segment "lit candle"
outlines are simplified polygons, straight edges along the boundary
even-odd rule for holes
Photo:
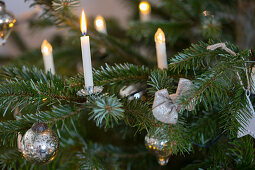
[[[140,18],[141,22],[146,22],[150,20],[151,7],[149,3],[145,1],[143,1],[139,4],[140,14]]]
[[[106,22],[105,21],[103,17],[101,16],[97,16],[94,22],[95,27],[97,31],[103,34],[107,34]]]
[[[81,41],[82,56],[83,64],[84,76],[85,84],[85,88],[88,90],[94,86],[93,83],[92,65],[91,60],[90,43],[90,41],[89,36],[86,36],[87,32],[86,18],[84,10],[83,9],[81,16],[81,31],[83,35],[80,39],[81,39]]]
[[[168,68],[167,59],[166,47],[165,40],[165,35],[163,31],[159,28],[156,33],[155,35],[155,39],[157,55],[158,68],[163,69],[161,70],[166,69]]]
[[[41,51],[43,55],[43,58],[45,70],[46,74],[49,70],[53,75],[55,74],[55,70],[53,58],[52,47],[50,43],[46,40],[44,40],[41,46]]]

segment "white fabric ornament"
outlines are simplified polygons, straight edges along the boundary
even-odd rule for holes
[[[240,123],[244,129],[240,127],[238,131],[238,133],[237,137],[240,138],[244,136],[249,135],[253,137],[254,139],[255,137],[255,112],[252,104],[248,95],[246,93],[246,97],[248,101],[248,109],[251,114],[252,112],[252,114],[251,118],[248,119],[246,123],[244,123],[240,122]],[[246,111],[244,110],[240,110],[241,113],[243,113]]]
[[[155,96],[152,109],[153,114],[156,119],[164,123],[171,124],[176,124],[178,120],[178,112],[180,105],[176,104],[176,102],[178,98],[189,90],[191,89],[191,87],[193,84],[190,80],[182,78],[179,81],[177,90],[175,94],[171,94],[170,96],[167,90],[167,89],[160,90],[155,93]],[[195,97],[186,108],[188,111],[191,111],[195,109]]]
[[[170,97],[167,89],[162,89],[164,90],[160,90],[155,93],[155,96],[153,105],[152,110],[154,117],[159,121],[169,124],[176,124],[178,119],[178,116],[177,107],[173,102]]]
[[[183,95],[185,93],[191,89],[193,84],[190,80],[184,78],[180,78],[178,85],[178,87],[176,93],[179,96]],[[185,109],[187,109],[189,111],[195,110],[195,98],[193,98],[191,102],[189,104]]]

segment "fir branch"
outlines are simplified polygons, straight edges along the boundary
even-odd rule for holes
[[[148,93],[152,96],[159,90],[164,89],[168,89],[169,93],[175,93],[176,89],[176,87],[173,83],[173,78],[169,78],[173,76],[168,76],[166,71],[157,70],[152,72],[149,78],[150,79],[147,83],[150,87],[147,89]]]
[[[230,54],[225,51],[221,49],[213,50],[215,51],[207,50],[207,46],[213,44],[213,41],[208,42],[210,43],[199,42],[199,44],[192,44],[190,48],[186,49],[181,53],[180,53],[170,60],[169,69],[177,72],[186,71],[186,72],[190,69],[191,69],[195,72],[202,68],[207,68],[209,67],[218,59],[222,61],[227,61],[235,59],[238,57],[230,55]],[[229,48],[237,53],[238,48],[232,47],[234,46],[230,44],[226,44],[231,47]]]
[[[26,129],[30,128],[32,124],[39,121],[42,122],[50,124],[55,124],[59,122],[65,123],[63,122],[66,120],[72,121],[69,118],[76,116],[81,113],[81,111],[85,108],[76,108],[76,110],[75,110],[69,106],[58,106],[57,108],[55,105],[51,111],[44,112],[40,112],[35,114],[27,114],[20,117],[16,117],[19,119],[17,120],[12,120],[4,121],[0,122],[0,134],[4,135],[5,136],[12,134],[16,135],[16,133],[24,131]]]
[[[235,167],[239,169],[254,169],[255,167],[254,154],[255,152],[253,138],[248,136],[240,139],[237,139],[229,143],[234,147],[228,148],[228,154],[232,157],[234,158],[236,166]]]
[[[100,70],[94,70],[94,77],[96,81],[100,86],[108,85],[120,87],[122,88],[124,85],[128,85],[136,83],[144,83],[147,81],[150,71],[147,67],[143,66],[137,66],[130,64],[121,64],[113,66],[110,66],[106,64],[106,66],[101,68]]]
[[[188,91],[180,97],[180,99],[176,101],[184,106],[188,106],[191,102],[192,104],[192,100],[196,100],[194,104],[203,103],[205,109],[208,110],[208,109],[213,107],[213,101],[219,101],[217,102],[223,101],[228,96],[227,92],[232,88],[230,87],[235,85],[232,83],[236,81],[236,74],[235,74],[238,70],[237,66],[233,64],[240,65],[244,62],[241,60],[237,60],[239,61],[232,62],[230,61],[221,63],[207,71],[203,74],[196,78],[196,80],[191,90]],[[239,82],[236,82],[237,86],[239,86]],[[239,67],[239,69],[241,68],[243,67]]]
[[[16,168],[17,164],[16,166],[18,160],[21,155],[18,151],[18,149],[17,148],[13,149],[15,148],[9,148],[1,149],[0,147],[0,167],[3,169],[9,169]]]
[[[100,97],[90,97],[87,104],[88,108],[91,108],[90,117],[89,119],[92,119],[96,121],[96,125],[100,127],[104,126],[105,128],[109,127],[113,128],[114,124],[118,124],[119,121],[123,119],[124,115],[123,114],[124,110],[121,108],[123,107],[119,100],[116,97],[112,96],[104,96]]]
[[[126,100],[125,102],[124,100],[125,112],[125,123],[130,126],[133,127],[137,127],[137,131],[147,130],[153,127],[159,127],[160,125],[155,119],[151,111],[151,107],[148,105],[144,103],[137,100],[130,101]]]
[[[18,80],[30,81],[31,80],[36,81],[40,81],[44,83],[48,83],[51,81],[53,81],[58,83],[62,83],[64,78],[58,75],[52,75],[51,72],[45,73],[44,72],[44,71],[39,69],[36,67],[28,68],[30,67],[22,66],[22,68],[21,68],[9,66],[7,67],[2,67],[0,76],[6,79],[11,80],[17,79]]]
[[[90,169],[99,170],[104,170],[104,168],[100,162],[97,158],[92,156],[84,151],[84,152],[77,153],[77,158],[79,161],[79,163],[80,169],[87,170],[92,170]]]

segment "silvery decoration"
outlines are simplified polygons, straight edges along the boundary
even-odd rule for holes
[[[178,87],[176,92],[177,96],[181,96],[182,95],[190,90],[193,84],[190,80],[184,78],[180,78],[178,85]],[[193,98],[191,102],[189,104],[185,109],[187,109],[189,111],[195,110],[195,98]]]
[[[248,110],[250,114],[251,112],[252,114],[250,118],[249,117],[246,123],[244,123],[240,122],[240,123],[242,126],[243,127],[239,127],[238,133],[237,137],[240,138],[244,136],[249,135],[253,137],[254,139],[255,137],[255,112],[252,104],[250,100],[249,95],[248,96],[246,92],[246,96],[248,103],[248,109],[246,109],[240,110],[240,113],[247,115],[248,114],[243,112],[246,112]]]
[[[59,139],[55,132],[50,129],[49,129],[47,125],[43,123],[35,123],[32,127],[32,128],[27,131],[24,135],[21,140],[21,152],[25,159],[33,163],[40,164],[48,163],[49,162],[53,160],[56,156],[59,146]]]
[[[178,120],[178,116],[177,107],[172,100],[169,95],[167,89],[162,89],[164,90],[160,90],[155,93],[155,96],[152,108],[152,111],[155,118],[159,121],[169,124],[176,124]]]
[[[137,84],[132,84],[128,86],[123,86],[125,87],[121,88],[120,93],[119,93],[122,98],[126,97],[130,100],[139,99],[143,96],[144,92],[144,90],[146,87],[146,86],[140,83],[135,83]]]
[[[6,11],[6,7],[4,2],[2,1],[0,1],[0,46],[4,45],[11,32],[15,22],[16,22],[15,18],[14,18],[13,14],[9,13],[11,12]]]
[[[161,166],[163,166],[167,165],[170,156],[172,152],[168,145],[169,143],[169,141],[165,139],[160,139],[155,136],[151,136],[147,135],[145,138],[145,145],[148,150],[154,152],[156,154],[158,162]]]
[[[102,92],[104,88],[101,86],[96,86],[92,87],[88,88],[90,89],[86,89],[86,88],[79,91],[77,93],[78,96],[86,96],[91,95],[98,94]]]
[[[163,89],[156,92],[155,95],[152,110],[154,116],[157,120],[167,124],[176,124],[178,120],[178,112],[180,109],[181,105],[177,103],[177,99],[178,100],[180,96],[184,94],[191,89],[193,84],[190,80],[182,78],[179,81],[177,90],[175,94],[171,94],[170,96],[167,89]],[[188,106],[187,105],[185,109],[189,111],[191,111],[195,109],[195,99],[196,98],[192,99]]]

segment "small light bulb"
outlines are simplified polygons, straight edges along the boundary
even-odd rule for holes
[[[141,12],[146,14],[150,13],[151,8],[149,3],[145,1],[143,1],[139,4],[139,8]]]
[[[165,41],[165,35],[163,31],[161,30],[163,29],[158,28],[158,29],[155,35],[155,42],[162,43],[166,42]]]
[[[106,25],[106,23],[103,17],[101,16],[97,16],[94,22],[95,27],[97,31],[103,33],[107,34]]]
[[[15,25],[12,23],[10,23],[9,26],[11,28]]]
[[[203,15],[206,16],[208,15],[208,12],[207,11],[203,11]]]

